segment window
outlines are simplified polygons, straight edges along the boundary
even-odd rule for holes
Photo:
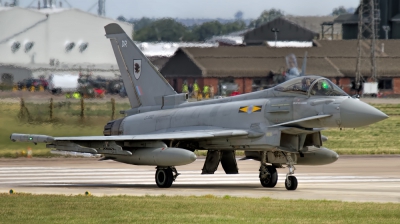
[[[305,77],[306,78],[300,77],[299,78],[295,78],[285,82],[279,85],[274,88],[275,91],[288,92],[306,95],[312,83],[316,80],[315,78],[311,78]]]
[[[253,81],[253,85],[260,86],[261,84],[261,80],[260,79],[256,79],[254,80]]]
[[[343,90],[334,84],[328,79],[321,79],[312,85],[310,92],[311,95],[324,96],[348,96]]]
[[[380,81],[379,79],[378,85],[378,89],[385,90],[391,90],[392,88],[392,79],[381,79]]]

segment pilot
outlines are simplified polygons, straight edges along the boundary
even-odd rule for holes
[[[302,81],[302,90],[306,92],[307,92],[311,85],[311,81],[310,78],[303,78]]]

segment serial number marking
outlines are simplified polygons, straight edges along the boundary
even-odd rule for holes
[[[147,116],[143,119],[145,120],[149,119],[153,119],[154,117],[154,115],[151,115]]]

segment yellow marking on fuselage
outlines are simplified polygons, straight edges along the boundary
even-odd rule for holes
[[[248,106],[244,106],[246,107],[240,107],[239,111],[247,113],[248,109]]]

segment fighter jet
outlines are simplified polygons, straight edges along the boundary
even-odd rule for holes
[[[327,137],[321,136],[321,130],[328,128],[355,128],[371,124],[389,118],[386,114],[369,105],[351,97],[328,79],[317,76],[303,76],[291,79],[270,89],[225,98],[193,102],[188,102],[187,93],[177,93],[144,55],[118,24],[113,23],[105,26],[106,36],[111,42],[129,99],[132,108],[124,112],[126,117],[108,122],[104,128],[104,136],[57,137],[32,134],[11,134],[11,140],[21,142],[46,143],[46,147],[64,151],[71,151],[98,154],[103,154],[104,158],[135,165],[156,166],[155,181],[159,188],[169,188],[178,176],[177,166],[189,164],[196,160],[195,150],[208,150],[201,174],[213,174],[220,163],[227,174],[235,174],[239,173],[235,154],[236,150],[244,150],[246,159],[254,159],[260,161],[259,177],[262,187],[274,188],[278,181],[277,168],[288,167],[285,183],[286,190],[296,190],[298,182],[294,175],[295,165],[323,165],[335,162],[339,157],[337,153],[322,146]]]

